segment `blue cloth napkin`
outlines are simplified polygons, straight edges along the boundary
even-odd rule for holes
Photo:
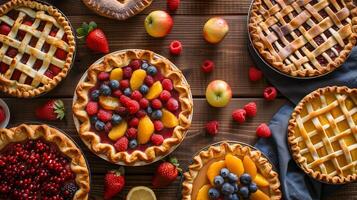
[[[254,50],[250,46],[249,49],[256,64],[264,73],[269,82],[275,86],[281,93],[283,95],[291,101],[282,107],[274,116],[269,125],[272,132],[272,137],[268,139],[260,138],[255,146],[263,152],[271,161],[274,165],[279,175],[281,183],[281,189],[283,194],[283,198],[287,200],[316,200],[321,198],[322,194],[334,191],[339,186],[335,186],[323,184],[314,180],[307,175],[299,168],[291,157],[287,143],[287,131],[288,121],[297,103],[305,96],[309,93],[319,88],[331,85],[344,85],[353,88],[357,88],[357,48],[354,48],[350,56],[343,66],[328,75],[314,79],[302,80],[295,79],[284,76],[271,69],[263,62],[259,58]]]

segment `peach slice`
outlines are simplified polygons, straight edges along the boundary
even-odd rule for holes
[[[130,85],[132,90],[138,90],[140,87],[144,82],[144,80],[146,76],[146,71],[142,69],[139,69],[134,71],[130,80]]]
[[[210,181],[211,185],[214,185],[214,178],[221,173],[220,172],[221,169],[226,167],[226,164],[224,160],[220,160],[222,161],[218,161],[213,163],[208,167],[207,174],[206,174],[209,181]]]
[[[148,116],[144,116],[146,117],[141,118],[139,122],[138,129],[138,140],[139,144],[147,144],[145,143],[149,142],[150,138],[154,131],[154,125],[150,118]]]
[[[246,173],[248,173],[252,178],[252,180],[254,180],[256,176],[257,172],[257,169],[255,164],[253,160],[248,156],[244,156],[243,161],[244,168]]]
[[[176,127],[179,123],[178,119],[177,118],[174,114],[169,111],[165,109],[162,109],[162,119],[161,119],[163,123],[164,127],[168,128],[172,128]]]
[[[251,200],[270,200],[270,197],[260,190],[258,189],[256,192],[251,194],[250,197]]]
[[[111,141],[115,141],[117,140],[123,136],[125,135],[126,131],[128,126],[126,121],[122,121],[122,122],[115,126],[111,129],[108,135],[109,139],[113,140]]]
[[[199,191],[197,195],[196,200],[210,200],[208,193],[208,192],[211,187],[209,184],[205,184],[207,185],[202,186]]]
[[[159,97],[159,96],[163,90],[163,89],[162,85],[160,81],[156,81],[150,88],[148,94],[147,92],[146,98],[149,100],[155,99],[155,98]]]
[[[237,157],[232,155],[233,154],[228,154],[225,156],[225,160],[227,167],[228,168],[230,172],[232,172],[238,176],[241,176],[244,172],[244,168],[243,163],[241,159]]]
[[[116,68],[112,70],[110,74],[110,80],[118,80],[118,81],[122,80],[123,76],[123,72],[122,68]]]
[[[99,98],[99,102],[100,106],[107,110],[115,110],[120,105],[119,100],[120,99],[108,96],[100,96]]]
[[[258,173],[255,178],[254,181],[259,187],[265,187],[269,186],[269,182],[260,174]]]

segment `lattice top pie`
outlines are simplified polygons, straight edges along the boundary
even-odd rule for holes
[[[75,40],[70,25],[63,15],[55,8],[34,1],[14,0],[5,4],[0,7],[0,77],[0,90],[9,94],[20,97],[33,97],[48,91],[55,87],[67,74],[73,59],[75,48]]]
[[[350,89],[346,87],[336,87],[328,87],[316,90],[305,97],[296,107],[289,122],[288,133],[288,139],[294,159],[295,159],[300,167],[307,173],[314,178],[321,181],[334,184],[344,183],[357,180],[357,89]]]
[[[328,73],[338,67],[345,61],[356,42],[356,34],[357,30],[356,21],[357,12],[352,0],[331,1],[325,0],[288,1],[278,0],[254,0],[249,21],[249,32],[255,48],[268,63],[280,71],[288,75],[298,77],[312,77]]]

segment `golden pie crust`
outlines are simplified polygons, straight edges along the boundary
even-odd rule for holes
[[[30,73],[32,78],[43,84],[39,86],[35,85],[30,85],[13,80],[6,76],[7,75],[0,74],[0,91],[2,91],[13,96],[21,97],[25,98],[34,97],[49,91],[59,84],[67,75],[70,69],[71,64],[74,59],[75,45],[75,39],[70,25],[66,18],[55,8],[35,1],[21,0],[12,0],[0,6],[0,17],[5,15],[10,11],[14,9],[22,9],[20,11],[28,14],[31,13],[36,20],[39,19],[39,20],[57,24],[63,28],[63,32],[67,35],[68,43],[67,43],[60,39],[53,37],[49,37],[49,31],[45,26],[44,31],[32,30],[36,28],[32,26],[20,29],[27,32],[32,32],[36,35],[36,31],[39,32],[39,41],[47,40],[45,41],[53,47],[53,51],[50,55],[51,47],[48,53],[41,52],[42,44],[40,48],[34,47],[28,48],[29,44],[23,44],[15,38],[11,38],[7,36],[0,36],[1,41],[6,40],[10,40],[11,44],[19,43],[21,47],[27,46],[24,51],[34,57],[43,60],[43,63],[47,63],[50,64],[56,47],[62,46],[66,48],[67,55],[66,60],[60,62],[60,68],[62,69],[60,73],[53,77],[53,79],[47,77],[43,74],[46,70],[40,70],[43,72],[33,70],[31,66],[25,65],[18,69],[16,63],[20,63],[20,60],[12,59],[10,67],[13,65],[24,74],[26,73]],[[2,60],[5,52],[0,53],[0,60]],[[18,55],[21,54],[19,50]],[[28,9],[32,11],[29,11],[25,9]],[[33,35],[32,37],[37,37]],[[34,13],[30,12],[35,11]]]
[[[357,180],[357,88],[352,89],[345,87],[332,86],[319,89],[311,93],[301,100],[292,113],[288,128],[288,141],[293,157],[299,166],[306,173],[315,179],[324,182],[332,184],[338,184],[350,182]]]
[[[212,145],[206,150],[199,152],[193,159],[192,164],[188,166],[188,171],[184,173],[184,181],[182,184],[182,200],[192,200],[192,195],[193,187],[195,187],[194,182],[198,175],[200,171],[204,166],[207,163],[213,159],[222,158],[228,153],[232,153],[232,155],[236,155],[243,156],[248,155],[255,163],[257,168],[262,174],[270,183],[269,189],[270,195],[270,200],[277,200],[281,199],[280,182],[277,173],[273,169],[273,167],[268,160],[264,157],[260,151],[256,150],[244,145],[236,143],[234,144],[226,142],[223,142],[218,145]]]
[[[61,153],[67,156],[71,161],[71,168],[72,172],[76,174],[75,182],[79,188],[72,199],[81,200],[87,200],[89,195],[90,187],[90,177],[87,164],[83,155],[81,151],[70,139],[57,129],[50,127],[46,125],[32,125],[20,124],[22,125],[8,129],[0,129],[0,150],[6,147],[9,143],[16,142],[20,142],[29,139],[35,140],[41,138],[50,143],[56,144]]]
[[[268,62],[271,66],[283,73],[295,77],[314,77],[328,73],[341,66],[347,58],[356,43],[357,35],[357,10],[353,3],[353,0],[329,1],[327,0],[318,1],[290,1],[254,0],[251,7],[249,22],[249,32],[253,45],[263,59]],[[323,56],[327,64],[320,64],[318,60],[318,56]],[[317,36],[324,41],[316,43]],[[341,50],[339,53],[335,45],[340,45]],[[325,12],[326,17],[320,14],[320,12]]]
[[[191,124],[191,117],[193,110],[192,108],[193,104],[190,87],[181,71],[175,67],[173,65],[170,61],[162,57],[156,56],[153,52],[146,50],[139,50],[128,50],[110,54],[104,57],[103,62],[93,65],[89,68],[87,77],[85,81],[79,83],[76,89],[77,98],[73,104],[73,112],[76,118],[80,121],[79,134],[81,138],[94,153],[102,155],[109,161],[114,163],[123,162],[128,165],[133,165],[139,161],[143,161],[147,163],[153,162],[157,157],[166,155],[171,152],[171,149],[181,143],[185,136],[187,131]],[[135,150],[135,151],[129,154],[128,152],[116,152],[115,148],[110,144],[101,143],[100,138],[95,132],[91,131],[91,126],[90,119],[85,109],[86,106],[89,101],[88,93],[90,89],[94,87],[97,82],[97,74],[104,71],[109,72],[114,68],[127,66],[132,59],[139,59],[146,60],[151,64],[157,67],[161,72],[163,76],[172,80],[174,85],[174,89],[179,93],[179,100],[181,107],[181,111],[178,116],[179,124],[178,126],[174,128],[172,137],[165,139],[162,145],[158,146],[150,146],[144,151]]]
[[[82,0],[85,5],[93,11],[98,14],[105,17],[120,20],[124,20],[137,14],[143,10],[151,4],[153,0]]]

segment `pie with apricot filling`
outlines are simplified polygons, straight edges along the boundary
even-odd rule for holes
[[[248,146],[237,143],[223,142],[222,143],[208,147],[208,149],[200,152],[193,158],[193,163],[189,167],[188,171],[184,173],[184,178],[182,194],[182,199],[187,200],[231,199],[238,199],[242,198],[256,200],[274,200],[281,199],[280,184],[277,173],[274,171],[272,166],[267,159],[263,156],[261,152]]]
[[[302,99],[293,112],[290,119],[288,129],[288,140],[293,157],[299,166],[308,174],[317,180],[333,184],[340,184],[350,182],[357,180],[357,88],[352,89],[345,87],[332,86],[319,89],[311,93]]]

